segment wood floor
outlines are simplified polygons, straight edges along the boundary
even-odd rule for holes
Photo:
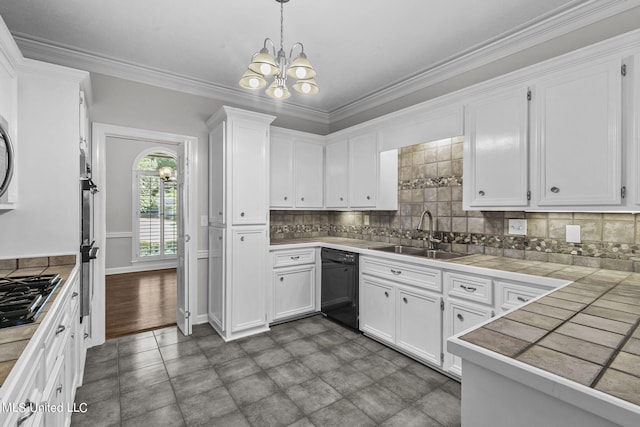
[[[164,269],[155,271],[110,275],[106,276],[106,338],[109,339],[166,326],[175,325],[176,319],[177,290],[176,285],[176,269]]]

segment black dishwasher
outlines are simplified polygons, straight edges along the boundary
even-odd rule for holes
[[[321,292],[321,312],[329,318],[354,329],[358,330],[358,254],[334,249],[321,248],[322,269]]]

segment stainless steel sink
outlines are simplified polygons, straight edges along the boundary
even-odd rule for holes
[[[468,254],[449,252],[437,250],[428,250],[424,248],[418,248],[409,246],[396,245],[392,246],[369,248],[371,249],[386,252],[417,256],[433,259],[447,260],[467,256]]]

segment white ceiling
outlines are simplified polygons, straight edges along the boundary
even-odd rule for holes
[[[285,102],[327,115],[412,77],[418,76],[463,55],[537,25],[547,20],[596,3],[613,3],[601,0],[345,0],[292,0],[284,5],[284,42],[286,53],[294,42],[301,41],[318,74],[317,79],[321,92],[315,96],[305,96],[295,93]],[[237,81],[248,65],[252,54],[262,46],[264,38],[269,37],[279,43],[280,4],[274,0],[109,0],[1,0],[0,14],[10,30],[19,41],[35,41],[93,58],[105,59],[205,84],[240,97],[246,92],[237,86]]]

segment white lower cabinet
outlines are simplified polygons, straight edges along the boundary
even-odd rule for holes
[[[319,309],[318,292],[319,269],[317,265],[316,247],[292,250],[277,250],[271,252],[272,266],[271,297],[271,312],[270,321],[277,321],[314,312]]]
[[[440,289],[440,271],[409,263],[361,257],[360,294],[360,329],[368,335],[392,346],[415,358],[438,367],[441,367],[442,341],[442,295],[430,288]],[[395,272],[394,281],[387,278],[387,270]],[[423,283],[418,278],[423,277]]]
[[[492,317],[494,315],[492,308],[453,298],[449,298],[445,303],[444,314],[444,335],[445,339],[470,328]],[[445,351],[444,356],[443,369],[448,372],[458,376],[462,376],[461,363],[461,358]]]
[[[395,337],[395,310],[394,285],[381,279],[371,277],[362,275],[360,282],[360,287],[359,302],[360,306],[359,321],[359,326],[362,331],[380,340],[393,344]]]
[[[431,292],[414,290],[409,288],[397,287],[396,339],[396,345],[404,350],[436,365],[440,365],[441,358],[442,332],[442,318],[441,305],[442,297],[438,294]]]

